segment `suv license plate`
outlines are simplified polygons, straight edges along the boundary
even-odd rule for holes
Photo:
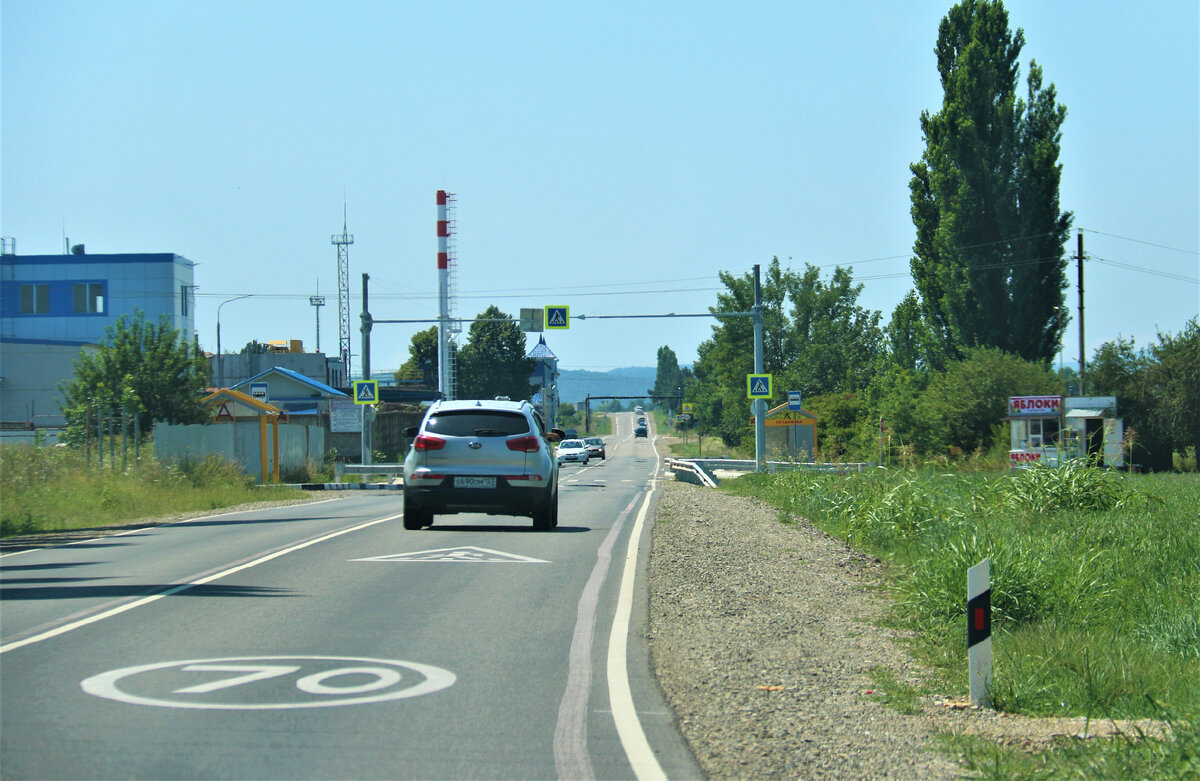
[[[454,487],[458,488],[479,489],[492,489],[496,488],[496,477],[454,477]]]

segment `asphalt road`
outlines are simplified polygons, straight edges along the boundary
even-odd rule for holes
[[[644,593],[635,575],[648,550],[646,517],[658,458],[651,440],[632,438],[632,416],[622,416],[605,461],[561,470],[559,528],[535,533],[528,519],[477,515],[442,516],[426,531],[403,531],[401,495],[390,492],[242,513],[230,513],[0,557],[0,773],[3,778],[573,778],[688,778],[701,776],[649,674],[642,629]],[[626,561],[636,532],[637,557]]]

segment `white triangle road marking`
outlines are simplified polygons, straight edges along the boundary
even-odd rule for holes
[[[463,563],[550,563],[545,560],[473,546],[466,546],[455,548],[447,548],[363,558],[351,560],[369,562],[440,562]]]

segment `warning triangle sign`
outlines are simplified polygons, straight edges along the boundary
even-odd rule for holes
[[[215,418],[217,421],[226,420],[233,421],[233,416],[230,407],[230,402],[222,402],[217,410]]]
[[[544,560],[472,546],[438,549],[357,559],[352,561],[405,562],[485,563],[550,563]]]

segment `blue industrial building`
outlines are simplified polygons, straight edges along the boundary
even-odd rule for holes
[[[173,253],[85,254],[80,244],[71,254],[19,256],[6,238],[0,261],[0,427],[8,430],[57,429],[65,424],[59,405],[62,399],[58,384],[72,377],[79,352],[99,343],[117,319],[141,311],[150,322],[157,323],[164,314],[175,329],[190,340],[194,334],[195,286],[193,280],[194,262]]]

